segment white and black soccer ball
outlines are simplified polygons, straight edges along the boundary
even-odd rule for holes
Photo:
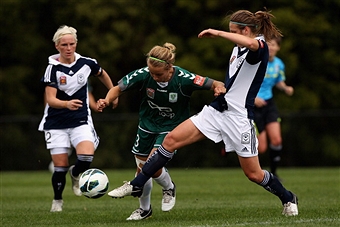
[[[79,180],[79,186],[81,191],[83,195],[89,198],[93,198],[93,199],[102,197],[108,191],[109,185],[109,181],[107,176],[102,170],[94,168],[90,169],[89,169],[82,173]]]

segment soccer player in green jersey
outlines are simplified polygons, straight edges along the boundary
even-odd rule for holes
[[[99,113],[123,92],[134,89],[139,89],[142,95],[139,113],[139,122],[136,139],[131,152],[134,153],[137,167],[136,175],[140,173],[141,169],[150,155],[161,145],[166,135],[178,125],[190,117],[189,103],[192,93],[197,90],[220,90],[225,92],[224,83],[192,73],[184,69],[174,65],[176,47],[170,43],[166,43],[162,46],[154,46],[147,55],[147,67],[135,70],[125,76],[118,82],[118,86],[113,87],[108,93],[105,99],[99,99],[97,103]],[[167,170],[163,167],[153,175],[153,179],[163,187],[162,211],[169,211],[174,207],[176,196],[175,186]],[[150,178],[144,186],[143,194],[139,197],[140,207],[133,212],[126,220],[141,220],[150,217],[152,214],[151,204],[150,200],[152,187],[152,179]]]

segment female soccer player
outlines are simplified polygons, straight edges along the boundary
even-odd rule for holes
[[[107,73],[100,67],[95,59],[84,57],[76,53],[77,40],[76,29],[65,25],[60,27],[54,35],[53,40],[55,46],[59,53],[48,57],[49,62],[44,75],[41,80],[45,87],[45,94],[46,104],[43,118],[39,126],[39,131],[44,131],[45,135],[46,145],[50,152],[54,166],[54,172],[52,176],[52,184],[54,192],[54,198],[52,202],[51,212],[58,212],[62,211],[63,202],[62,195],[65,186],[67,170],[69,170],[72,182],[72,187],[74,194],[81,197],[81,192],[79,188],[79,175],[90,167],[93,158],[94,152],[98,145],[99,141],[94,128],[90,112],[89,105],[88,87],[87,85],[89,76],[96,76],[109,89],[113,87],[112,81]],[[73,146],[76,149],[77,159],[76,163],[69,168],[68,154],[71,150]]]
[[[141,173],[136,176],[133,180],[124,184],[124,185],[109,192],[109,196],[116,197],[123,197],[129,195],[138,196],[142,193],[144,183],[159,169],[165,166],[168,161],[172,158],[175,150],[203,139],[208,138],[215,142],[223,141],[225,145],[226,151],[235,151],[238,156],[241,167],[249,180],[256,183],[277,196],[281,201],[284,208],[282,214],[289,216],[298,215],[297,198],[293,193],[285,189],[278,179],[274,175],[267,171],[261,169],[258,158],[257,141],[253,120],[254,116],[253,110],[255,98],[258,92],[264,77],[268,61],[268,47],[261,34],[266,38],[274,36],[281,36],[280,32],[271,21],[273,15],[269,12],[263,11],[259,11],[255,13],[245,10],[240,10],[230,15],[229,28],[230,32],[211,29],[204,30],[198,36],[199,38],[206,37],[221,37],[230,41],[236,44],[232,52],[228,65],[225,82],[226,90],[226,94],[221,94],[209,105],[204,107],[200,113],[183,122],[167,135],[162,144],[147,161],[143,167]],[[218,93],[222,91],[214,91]]]
[[[200,76],[174,65],[175,59],[175,46],[170,43],[166,43],[162,46],[154,46],[147,55],[147,67],[135,70],[121,79],[116,86],[109,91],[105,99],[98,100],[98,110],[100,112],[122,93],[132,89],[140,89],[142,97],[139,113],[139,122],[136,139],[131,151],[134,154],[137,167],[136,175],[139,174],[149,155],[153,153],[162,143],[166,135],[179,124],[190,117],[189,106],[190,97],[195,90],[213,90],[218,87],[225,90],[224,83]],[[176,195],[175,186],[167,170],[163,167],[156,171],[152,175],[153,179],[163,187],[162,210],[167,211],[171,210],[175,204]],[[140,207],[133,212],[126,220],[141,220],[150,217],[152,213],[150,197],[152,188],[152,179],[150,178],[145,182],[143,193],[139,199],[140,203]]]
[[[282,147],[282,141],[280,123],[280,119],[278,111],[273,98],[273,87],[275,86],[286,94],[290,96],[292,95],[294,91],[293,87],[289,86],[285,83],[285,66],[281,59],[276,56],[277,53],[280,49],[281,37],[275,37],[267,41],[269,52],[269,59],[265,76],[259,91],[255,100],[255,108],[254,110],[255,116],[254,120],[258,131],[258,136],[259,145],[258,149],[259,153],[264,153],[267,149],[267,137],[269,140],[269,146],[270,168],[271,173],[277,176],[276,170],[281,159]]]

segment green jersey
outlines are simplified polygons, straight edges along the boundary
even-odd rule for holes
[[[190,117],[189,101],[193,91],[198,90],[210,90],[213,82],[213,80],[207,77],[203,77],[190,72],[180,67],[174,66],[174,73],[170,81],[161,83],[154,80],[151,76],[147,67],[136,70],[123,77],[118,83],[119,88],[123,91],[127,91],[131,89],[139,89],[141,92],[141,101],[139,113],[139,127],[152,133],[169,132],[186,119]]]

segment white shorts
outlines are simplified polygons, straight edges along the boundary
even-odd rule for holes
[[[69,148],[73,147],[75,148],[80,142],[85,141],[90,141],[94,143],[94,145],[95,151],[99,144],[99,138],[96,133],[95,129],[90,125],[85,124],[74,128],[62,129],[44,130],[45,136],[46,145],[47,149],[56,148]]]
[[[209,139],[217,143],[223,140],[227,152],[235,151],[239,156],[244,157],[252,157],[258,155],[258,142],[253,121],[243,116],[235,115],[229,111],[220,112],[210,106],[205,106],[200,113],[191,117],[190,119],[197,128]]]

